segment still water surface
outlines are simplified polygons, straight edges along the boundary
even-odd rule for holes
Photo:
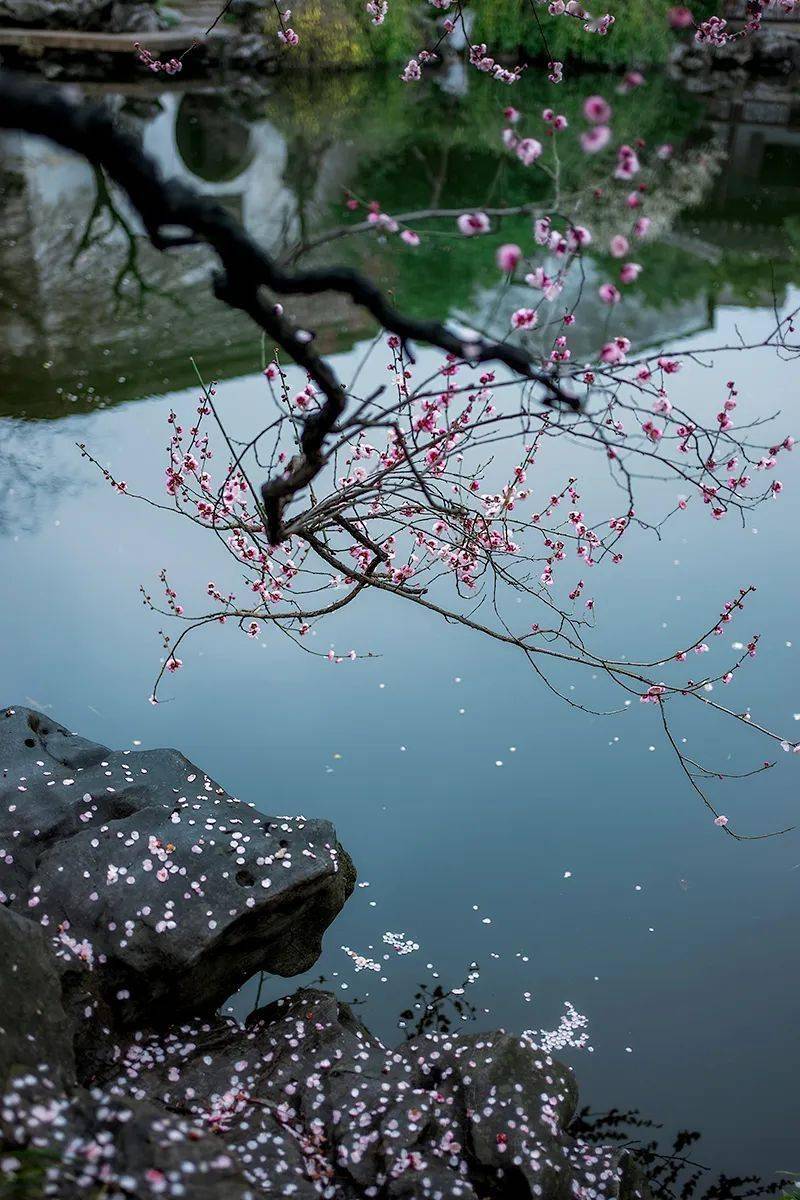
[[[668,1127],[702,1130],[698,1159],[728,1173],[800,1170],[797,913],[800,902],[800,834],[747,844],[724,837],[688,791],[646,705],[604,720],[561,706],[514,655],[383,596],[367,599],[316,634],[322,647],[372,649],[382,657],[333,668],[269,636],[255,645],[227,628],[198,637],[157,709],[147,703],[159,657],[156,619],[139,603],[138,584],[152,586],[163,565],[190,596],[221,568],[192,528],[113,494],[80,458],[74,444],[83,441],[137,491],[160,489],[169,407],[188,415],[194,402],[189,354],[220,381],[220,404],[237,430],[252,428],[263,400],[258,337],[208,297],[206,260],[192,252],[164,261],[136,246],[136,222],[99,204],[92,171],[49,146],[8,139],[0,152],[3,213],[0,222],[0,584],[3,702],[25,702],[112,747],[176,745],[234,793],[268,811],[328,815],[354,858],[362,884],[326,938],[320,972],[387,1039],[420,982],[458,985],[476,960],[482,977],[468,992],[482,1027],[553,1028],[566,998],[589,1016],[593,1051],[573,1055],[585,1102],[598,1109],[634,1107]],[[386,210],[519,199],[531,185],[504,162],[496,137],[497,93],[400,96],[391,81],[358,77],[297,85],[259,101],[197,93],[119,97],[166,168],[225,201],[269,244],[286,244],[342,220],[342,189],[379,196]],[[800,304],[800,196],[767,130],[725,164],[701,106],[656,78],[634,99],[617,99],[619,131],[689,145],[692,170],[663,202],[660,237],[643,254],[642,286],[626,320],[639,345],[726,346],[767,336],[774,312]],[[760,585],[736,638],[761,630],[763,651],[737,686],[737,704],[795,736],[800,716],[796,457],[781,464],[785,493],[743,530],[731,520],[716,526],[696,507],[665,528],[662,543],[639,533],[628,544],[625,569],[607,577],[601,592],[602,645],[635,655],[695,638],[739,585]],[[344,240],[329,253],[372,270],[419,312],[506,319],[484,279],[488,249],[448,243],[434,263],[393,246]],[[718,354],[714,373],[695,363],[676,376],[675,397],[709,414],[720,405],[713,380],[736,379],[744,410],[758,417],[783,409],[777,428],[796,433],[797,368],[767,354]],[[798,816],[798,760],[783,756],[777,768],[748,785],[726,784],[722,809],[751,832],[791,824]],[[345,379],[356,367],[373,332],[353,310],[330,298],[298,316],[315,327]],[[695,720],[678,730],[708,761],[744,770],[770,753],[756,738],[736,743],[727,728]],[[588,459],[584,489],[599,506],[614,495],[596,460]],[[342,946],[376,957],[389,951],[383,976],[356,973]],[[381,942],[385,931],[402,932],[421,949],[400,959]],[[564,676],[560,683],[590,701],[602,685],[586,676]],[[553,482],[575,467],[557,449],[544,469]],[[604,331],[600,312],[586,319],[586,354]],[[654,487],[650,503],[671,506],[675,489]],[[253,983],[231,1002],[245,1013],[256,996]],[[716,130],[734,150],[747,129]],[[565,176],[579,185],[581,161],[566,158]],[[384,378],[384,364],[374,359],[362,384]],[[263,997],[281,995],[285,981],[267,980]],[[519,106],[542,107],[542,97],[517,93]],[[528,236],[508,223],[501,241]]]

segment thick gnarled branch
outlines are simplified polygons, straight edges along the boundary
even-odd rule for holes
[[[151,243],[162,252],[191,244],[205,244],[216,253],[221,267],[215,281],[215,293],[222,302],[244,311],[309,374],[326,398],[318,411],[306,418],[300,438],[300,453],[293,458],[289,470],[263,484],[262,495],[271,540],[277,544],[284,536],[283,512],[290,499],[313,480],[324,464],[323,445],[345,409],[345,393],[330,364],[312,349],[313,335],[293,327],[278,307],[262,297],[263,287],[278,295],[312,295],[332,291],[347,295],[406,345],[418,340],[473,363],[497,361],[526,379],[541,383],[546,401],[576,407],[574,399],[564,393],[555,375],[536,366],[524,349],[475,336],[467,342],[442,323],[414,318],[395,309],[372,280],[348,267],[332,267],[290,272],[281,268],[226,209],[180,181],[164,179],[155,161],[145,153],[136,138],[117,124],[105,107],[73,101],[66,94],[6,73],[0,73],[0,128],[42,136],[84,157],[120,187],[139,216]]]

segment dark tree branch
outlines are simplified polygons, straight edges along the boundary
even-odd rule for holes
[[[545,401],[577,408],[576,401],[565,393],[554,375],[539,368],[522,348],[477,337],[468,344],[442,323],[414,319],[391,306],[379,288],[367,277],[344,266],[289,272],[278,266],[225,208],[177,180],[165,180],[154,160],[144,153],[136,137],[116,124],[107,108],[72,101],[66,94],[0,71],[0,127],[45,137],[98,166],[121,188],[140,217],[152,245],[163,251],[191,244],[207,244],[217,255],[221,268],[215,280],[215,293],[222,301],[247,313],[314,381],[325,398],[318,411],[305,418],[300,440],[300,453],[293,458],[286,472],[267,481],[261,488],[271,543],[276,544],[284,537],[283,513],[291,497],[310,483],[324,465],[324,442],[345,410],[345,393],[331,366],[312,349],[312,335],[294,328],[260,291],[265,287],[279,295],[312,295],[330,291],[344,294],[369,312],[383,328],[397,335],[405,345],[418,340],[472,362],[497,361],[545,388]]]

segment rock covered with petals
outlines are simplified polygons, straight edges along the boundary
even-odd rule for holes
[[[20,707],[0,712],[0,902],[40,927],[60,960],[78,963],[92,973],[97,990],[122,1024],[150,1023],[216,1007],[258,969],[289,976],[310,968],[321,951],[321,936],[352,890],[355,872],[330,823],[298,817],[268,817],[232,797],[179,753],[169,750],[115,752],[80,738],[38,712]]]
[[[44,1067],[14,1076],[0,1108],[0,1194],[32,1200],[53,1196],[61,1200],[85,1200],[86,1196],[115,1200],[154,1200],[158,1197],[190,1197],[194,1200],[254,1200],[255,1195],[234,1158],[216,1137],[204,1133],[196,1124],[155,1105],[136,1100],[119,1100],[100,1089],[75,1088],[69,1094],[58,1090]]]
[[[576,1107],[577,1090],[569,1072],[529,1039],[504,1034],[424,1034],[389,1050],[329,993],[303,989],[252,1014],[245,1025],[220,1017],[198,1018],[154,1035],[137,1034],[117,1048],[115,1066],[99,1087],[62,1094],[34,1071],[26,1073],[0,1108],[6,1145],[20,1162],[35,1138],[55,1160],[50,1185],[66,1200],[103,1183],[108,1197],[193,1196],[223,1200],[281,1196],[343,1200],[377,1196],[421,1200],[474,1200],[478,1197],[559,1200],[635,1200],[648,1194],[629,1155],[616,1148],[600,1147],[571,1137],[566,1129]]]

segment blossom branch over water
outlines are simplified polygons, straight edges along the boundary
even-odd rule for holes
[[[688,358],[709,365],[720,350],[798,357],[793,313],[781,318],[759,344],[636,354],[624,320],[642,270],[634,248],[650,236],[659,194],[683,187],[682,163],[669,146],[650,148],[640,141],[615,144],[612,105],[601,95],[586,96],[580,129],[552,107],[533,115],[508,107],[496,133],[507,153],[548,183],[549,199],[513,209],[476,206],[391,215],[377,202],[350,194],[347,208],[366,217],[287,250],[283,266],[274,260],[221,208],[177,181],[165,182],[137,144],[103,112],[7,79],[0,80],[0,123],[44,135],[86,156],[126,193],[154,246],[166,252],[200,242],[213,249],[222,267],[214,283],[218,299],[251,315],[271,350],[262,371],[271,413],[253,437],[242,438],[219,413],[217,385],[202,379],[192,417],[170,413],[164,497],[137,497],[200,526],[237,580],[232,586],[210,578],[201,604],[184,599],[165,568],[158,597],[142,589],[147,606],[184,626],[180,633],[162,632],[165,658],[152,695],[155,702],[164,676],[181,670],[187,639],[204,626],[232,623],[253,640],[274,629],[312,655],[311,630],[368,592],[382,592],[517,650],[549,689],[579,710],[594,711],[559,686],[560,666],[587,668],[615,685],[623,707],[635,702],[652,706],[689,784],[720,828],[736,839],[773,835],[738,833],[708,795],[711,781],[759,774],[771,761],[738,774],[718,771],[689,757],[671,724],[674,708],[699,703],[736,728],[743,724],[791,753],[800,746],[713,697],[712,689],[728,686],[758,651],[759,635],[745,628],[741,654],[711,671],[692,671],[732,621],[744,622],[753,588],[749,580],[719,603],[705,629],[665,654],[611,656],[595,646],[599,595],[605,573],[621,569],[632,529],[656,534],[690,505],[702,507],[712,522],[739,517],[782,492],[775,471],[794,439],[766,418],[740,422],[735,379],[711,381],[717,411],[711,419],[677,401],[672,382]],[[423,321],[393,307],[371,279],[345,267],[297,267],[310,250],[342,237],[397,236],[400,253],[435,253],[435,236],[480,239],[511,213],[531,219],[526,245],[508,242],[486,255],[485,278],[502,290],[526,288],[530,298],[511,313],[504,337],[451,320]],[[382,331],[372,353],[385,355],[386,383],[370,392],[359,386],[360,368],[346,385],[314,347],[314,332],[291,321],[282,307],[285,297],[340,291],[370,313]],[[619,503],[610,511],[595,511],[584,495],[585,475],[577,465],[584,451],[596,452],[618,487]],[[607,308],[606,331],[587,361],[576,362],[571,339],[589,299]],[[559,149],[565,138],[577,143],[589,164],[586,186],[570,193],[563,184]],[[656,520],[643,515],[637,493],[650,481],[671,481],[680,491]],[[615,264],[590,297],[586,254],[600,244]],[[576,463],[554,487],[545,481],[556,444]],[[131,491],[82,445],[81,451],[119,492]],[[335,665],[370,655],[368,648],[321,655]],[[434,365],[417,361],[418,341],[444,352]],[[590,201],[600,193],[609,200],[595,220]],[[640,87],[644,80],[631,71],[626,87]]]

